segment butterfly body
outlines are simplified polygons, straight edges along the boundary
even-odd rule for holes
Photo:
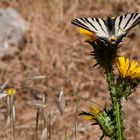
[[[81,18],[72,20],[72,24],[73,24],[91,32],[93,32],[97,37],[110,43],[113,44],[121,42],[123,37],[126,36],[126,35],[131,28],[135,26],[139,23],[140,23],[140,14],[138,13],[131,13],[133,14],[122,15],[124,16],[112,17],[108,17],[107,19],[97,18]]]

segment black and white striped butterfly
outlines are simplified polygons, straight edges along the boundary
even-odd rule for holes
[[[85,29],[91,32],[95,33],[96,36],[101,39],[109,42],[112,43],[112,44],[121,42],[122,38],[128,33],[128,31],[139,23],[140,23],[140,14],[138,13],[131,13],[133,14],[129,14],[116,17],[108,17],[107,19],[97,18],[81,18],[72,20],[72,24],[73,24],[80,27]]]

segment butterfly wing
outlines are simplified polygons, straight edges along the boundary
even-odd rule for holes
[[[85,29],[96,34],[96,36],[100,38],[109,39],[111,35],[116,36],[118,40],[121,40],[128,32],[128,31],[139,23],[140,23],[140,14],[138,13],[133,13],[131,14],[130,14],[119,16],[115,18],[111,18],[107,18],[107,20],[105,20],[101,18],[81,18],[72,20],[72,24],[73,24],[80,27]],[[112,21],[108,23],[109,19]],[[111,26],[108,24],[111,23]],[[111,28],[111,31],[110,28],[108,27],[112,27]]]
[[[80,27],[92,32],[94,32],[98,37],[107,38],[109,37],[109,34],[107,29],[106,24],[104,20],[105,19],[99,18],[78,18],[80,19],[76,19],[72,20],[72,24],[73,24]]]
[[[120,36],[127,34],[128,31],[139,23],[140,23],[140,14],[138,13],[131,13],[133,14],[122,15],[124,16],[119,16],[115,18],[115,34],[117,37]]]

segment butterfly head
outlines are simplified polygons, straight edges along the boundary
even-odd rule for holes
[[[109,40],[112,44],[116,43],[117,39],[117,37],[113,35],[109,38]]]
[[[116,44],[118,42],[118,38],[115,36],[113,35],[109,37],[109,42],[112,44]]]

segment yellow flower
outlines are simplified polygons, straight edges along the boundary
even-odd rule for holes
[[[121,77],[125,78],[129,78],[133,79],[140,78],[140,66],[138,66],[138,63],[134,61],[129,62],[131,61],[127,58],[123,57],[118,57],[115,62],[115,63],[117,67]]]
[[[16,94],[16,90],[13,88],[11,88],[7,90],[7,94],[10,96],[11,95],[15,95]]]
[[[86,114],[87,113],[83,114],[85,113],[81,114],[85,116],[83,117],[88,120],[92,120],[96,118],[100,113],[99,107],[97,105],[96,107],[94,106],[92,107],[91,107],[89,112]]]
[[[87,40],[91,41],[95,41],[97,38],[97,37],[94,32],[89,31],[83,28],[78,28],[79,32],[84,35],[87,36]]]

